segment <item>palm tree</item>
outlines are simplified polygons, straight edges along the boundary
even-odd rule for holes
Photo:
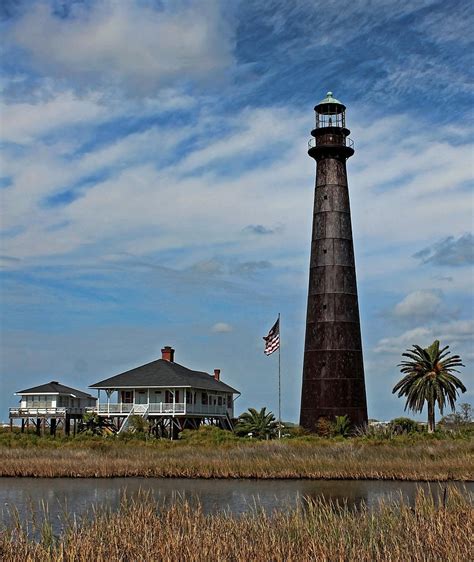
[[[240,435],[248,435],[250,434],[255,438],[261,439],[273,437],[276,433],[278,425],[272,412],[266,412],[266,408],[264,406],[259,412],[253,408],[249,408],[247,412],[242,413],[239,417],[238,422],[235,428],[236,433]]]
[[[412,349],[408,349],[402,356],[409,358],[399,363],[400,371],[406,375],[394,386],[392,393],[398,392],[398,397],[406,396],[407,400],[405,407],[415,412],[421,412],[426,401],[428,405],[428,430],[431,434],[435,429],[435,404],[437,404],[442,415],[446,400],[453,411],[455,407],[455,401],[459,390],[464,393],[466,389],[461,380],[453,374],[460,371],[455,367],[464,367],[460,356],[456,355],[449,357],[450,353],[447,346],[441,349],[439,341],[435,340],[430,346],[424,349],[417,345],[413,345]]]

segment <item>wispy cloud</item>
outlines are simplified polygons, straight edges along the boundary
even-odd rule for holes
[[[274,234],[282,230],[282,226],[280,225],[276,227],[267,227],[261,224],[255,225],[248,225],[243,228],[242,232],[250,234],[261,235],[269,235]]]
[[[409,294],[394,307],[394,315],[401,317],[417,318],[422,317],[431,317],[439,310],[442,300],[438,292],[422,290],[418,290]]]
[[[211,332],[216,333],[228,333],[233,331],[233,327],[230,324],[222,322],[218,322],[213,325],[211,329]]]
[[[456,346],[464,346],[472,341],[474,334],[474,321],[470,320],[456,320],[458,321],[440,322],[433,326],[419,326],[406,331],[397,336],[380,339],[374,349],[374,353],[381,353],[400,354],[407,348],[415,344],[425,347],[431,344],[434,339],[439,339],[443,345],[450,345],[456,353]]]
[[[415,253],[413,257],[420,259],[422,263],[440,266],[459,266],[474,265],[474,237],[470,232],[457,238],[452,236],[445,238]]]
[[[9,39],[28,53],[32,64],[35,69],[63,80],[73,80],[75,84],[118,87],[133,95],[151,95],[158,88],[184,82],[189,79],[202,80],[219,77],[233,63],[234,31],[222,5],[215,0],[208,0],[198,3],[165,3],[159,10],[146,2],[115,2],[111,0],[99,0],[92,3],[75,3],[70,6],[68,16],[60,16],[44,2],[36,2],[14,22],[8,35]]]

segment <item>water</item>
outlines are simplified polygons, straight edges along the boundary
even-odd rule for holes
[[[396,502],[401,495],[412,504],[418,487],[432,491],[436,498],[441,498],[445,484],[389,481],[319,480],[249,480],[229,479],[225,480],[136,478],[71,479],[67,478],[0,478],[0,523],[7,524],[12,521],[12,512],[16,510],[22,522],[31,522],[33,516],[38,522],[44,518],[44,506],[47,505],[50,520],[55,533],[59,533],[66,523],[66,513],[75,517],[88,516],[95,508],[102,507],[117,510],[123,496],[130,498],[136,497],[141,491],[148,492],[159,504],[173,501],[178,497],[187,499],[191,502],[199,501],[205,513],[228,512],[238,515],[250,510],[257,504],[269,512],[278,509],[286,510],[304,502],[306,498],[322,497],[341,503],[346,502],[352,509],[364,503],[371,509],[376,509],[380,498]],[[451,483],[467,493],[474,493],[474,482],[466,483]]]

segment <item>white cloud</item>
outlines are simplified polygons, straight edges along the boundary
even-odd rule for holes
[[[79,251],[91,260],[123,251],[138,256],[178,249],[179,268],[208,267],[219,254],[236,255],[239,263],[270,261],[289,285],[296,286],[295,278],[306,280],[313,200],[314,164],[305,153],[309,116],[292,108],[246,109],[230,117],[209,114],[206,108],[196,113],[192,129],[187,125],[157,126],[122,137],[84,154],[68,154],[67,141],[50,144],[37,140],[19,153],[10,154],[5,161],[5,174],[12,177],[13,185],[0,191],[3,207],[2,228],[13,229],[17,235],[6,238],[1,253],[23,260],[5,264],[10,267],[27,267],[33,258],[46,263],[59,255],[70,261]],[[466,172],[465,145],[453,149],[448,138],[436,146],[431,142],[438,131],[424,130],[422,139],[403,115],[377,121],[364,128],[355,126],[361,142],[349,164],[349,179],[359,280],[379,279],[385,290],[397,278],[397,291],[415,293],[397,308],[399,317],[410,317],[409,310],[432,311],[436,307],[437,283],[411,257],[414,251],[435,239],[468,231],[470,222],[470,195],[463,187]],[[110,168],[110,175],[86,186],[79,199],[60,207],[43,206],[41,202],[90,176],[99,175],[104,168]],[[242,236],[242,229],[249,225],[282,225],[273,236]],[[446,290],[465,290],[472,281],[468,271],[459,273]],[[190,134],[198,141],[177,152]],[[244,163],[248,157],[250,164],[229,173],[234,163]],[[133,104],[123,106],[124,116],[131,113]],[[254,158],[261,151],[276,158]],[[452,177],[449,190],[445,189],[447,176]],[[446,213],[456,217],[456,221],[446,221]],[[436,166],[428,183],[425,176]],[[94,135],[94,126],[90,123],[89,135]],[[425,191],[436,190],[436,197]],[[267,130],[278,132],[268,137]],[[423,295],[425,301],[415,306]]]
[[[228,333],[233,331],[233,327],[230,324],[222,322],[217,322],[219,323],[215,323],[210,330],[214,333]]]
[[[48,97],[46,100],[38,100],[37,103],[30,102],[11,104],[4,103],[0,107],[2,123],[1,135],[3,140],[22,144],[29,143],[37,137],[57,128],[85,122],[99,122],[109,113],[105,105],[101,104],[98,95],[87,95],[80,97],[70,91],[64,91]]]
[[[219,139],[203,134],[209,126],[209,117],[205,116],[193,129],[195,137],[209,138],[207,148],[198,148],[199,158],[188,157],[171,165],[163,164],[189,132],[187,126],[149,129],[120,139],[81,156],[63,158],[63,145],[44,145],[38,141],[20,155],[13,154],[6,160],[7,173],[13,177],[13,185],[0,192],[5,213],[3,228],[18,228],[25,231],[5,241],[4,254],[19,257],[52,256],[71,252],[87,244],[92,252],[95,245],[109,243],[97,251],[111,253],[123,250],[138,254],[180,247],[234,243],[256,253],[256,261],[261,261],[261,253],[266,248],[282,248],[278,236],[264,237],[257,241],[250,237],[241,237],[242,228],[250,223],[293,224],[284,240],[287,249],[304,234],[300,224],[310,223],[311,188],[302,190],[303,178],[312,176],[312,165],[298,145],[304,146],[305,133],[300,114],[281,110],[257,109],[229,119],[229,136]],[[260,147],[270,150],[274,143],[281,144],[281,137],[290,147],[290,151],[283,151],[277,162],[265,161],[235,176],[222,176],[211,168],[247,156],[249,144],[254,150]],[[62,207],[43,207],[41,202],[88,176],[92,176],[108,166],[113,168],[113,176],[88,186],[74,202]],[[282,135],[271,139],[264,138],[259,125],[263,123],[276,127]],[[207,173],[190,174],[199,165],[211,167]],[[59,223],[66,223],[60,232],[52,229]],[[267,205],[270,190],[272,194],[272,207]],[[203,263],[213,256],[202,257]],[[230,153],[226,145],[233,146]]]
[[[437,312],[441,304],[441,299],[438,293],[433,291],[419,290],[407,295],[403,300],[396,304],[394,311],[395,315],[401,317],[419,317],[421,316],[428,317]]]
[[[180,92],[170,89],[162,90],[153,97],[138,102],[111,97],[100,91],[90,92],[81,95],[70,90],[61,91],[45,85],[34,92],[29,101],[18,103],[9,103],[5,101],[0,103],[1,127],[1,137],[3,141],[26,145],[30,144],[59,129],[65,138],[69,137],[75,126],[94,127],[116,118],[124,119],[128,117],[139,118],[149,116],[156,116],[173,110],[188,109],[195,103],[194,99]],[[168,138],[163,137],[162,141],[166,143]]]
[[[400,354],[406,349],[415,344],[425,347],[429,345],[436,339],[440,340],[442,345],[449,345],[453,353],[458,353],[456,346],[465,348],[467,343],[470,348],[474,335],[474,321],[470,320],[458,320],[449,322],[439,322],[433,326],[421,326],[408,330],[397,336],[384,338],[380,339],[373,351],[376,353],[389,353]]]
[[[71,14],[66,18],[56,17],[45,3],[37,3],[16,22],[8,37],[18,45],[29,52],[33,62],[39,70],[62,79],[70,77],[90,87],[93,83],[109,86],[119,86],[135,94],[154,94],[158,88],[193,79],[201,80],[219,75],[232,64],[234,41],[232,25],[226,14],[230,13],[218,1],[210,0],[197,3],[177,2],[165,2],[161,10],[155,9],[145,2],[117,2],[113,0],[98,0],[92,3],[73,5]]]

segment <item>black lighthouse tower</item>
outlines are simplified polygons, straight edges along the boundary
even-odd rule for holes
[[[345,106],[328,92],[327,97],[315,106],[316,122],[309,145],[308,153],[317,163],[306,326],[300,423],[305,428],[313,432],[320,417],[334,420],[335,416],[347,415],[353,425],[360,425],[367,421],[367,410],[355,266],[346,165],[346,160],[354,154],[353,143],[348,137],[350,133],[345,124]]]

